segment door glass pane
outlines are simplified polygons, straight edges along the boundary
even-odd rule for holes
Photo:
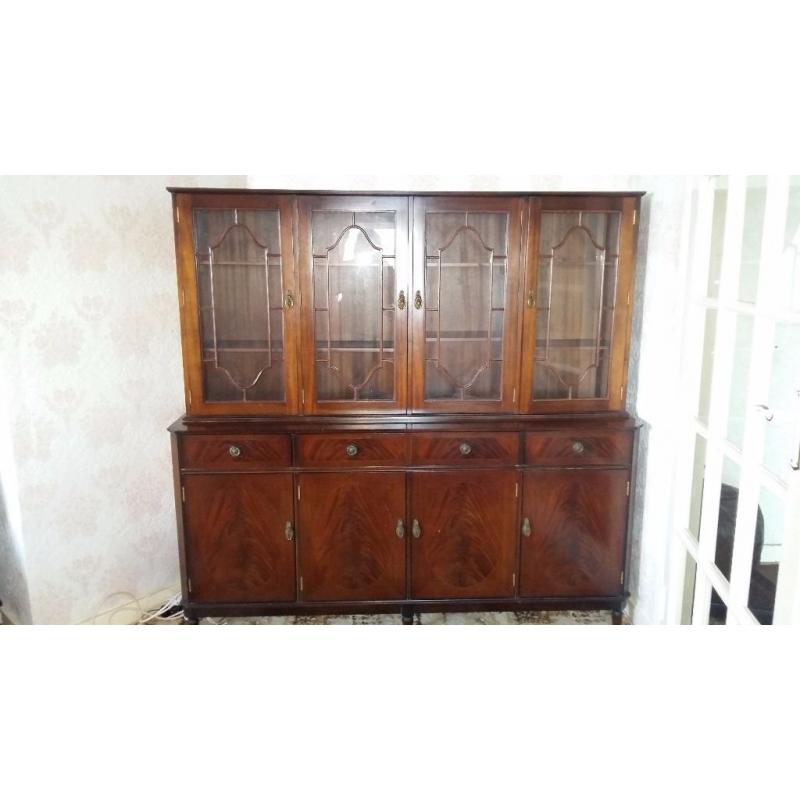
[[[206,401],[281,401],[285,399],[283,360],[283,294],[279,212],[275,210],[245,209],[196,209],[194,213],[195,252]]]
[[[685,554],[685,566],[682,603],[681,608],[681,617],[680,624],[692,624],[694,599],[695,595],[696,583],[697,565],[693,557],[687,551]]]
[[[702,502],[705,476],[707,443],[704,437],[697,435],[695,439],[694,464],[691,489],[690,516],[688,528],[695,538],[699,539]]]
[[[708,424],[714,357],[716,331],[717,311],[713,309],[707,309],[706,314],[702,353],[702,366],[701,370],[698,415],[698,419],[705,424]]]
[[[501,400],[503,347],[508,257],[508,214],[481,212],[427,212],[425,218],[425,400]]]
[[[541,213],[536,329],[536,352],[532,395],[534,400],[555,399],[604,398],[608,396],[608,374],[618,273],[620,212],[591,212],[567,211]]]
[[[356,212],[317,209],[312,214],[313,289],[316,387],[317,401],[389,401],[394,399],[395,286],[396,222],[394,211]]]
[[[726,624],[727,618],[727,608],[726,606],[716,591],[712,589],[711,596],[711,601],[709,611],[709,624]]]
[[[780,276],[779,305],[785,310],[800,312],[800,176],[791,176],[786,220],[784,234],[784,245],[780,268]]]
[[[797,458],[798,441],[796,427],[800,409],[800,324],[780,323],[776,325],[769,387],[766,402],[769,408],[767,417],[772,416],[764,425],[764,448],[763,465],[779,478],[785,479],[792,460]]]
[[[768,489],[762,487],[760,492],[756,535],[748,603],[748,607],[761,624],[772,624],[778,575],[780,566],[784,526],[784,499]]]
[[[754,322],[753,316],[738,314],[736,321],[734,351],[734,361],[729,394],[727,436],[728,440],[738,448],[742,449],[743,443],[747,396]]]
[[[766,176],[752,176],[747,179],[746,187],[744,221],[738,296],[740,301],[748,303],[754,303],[756,298],[763,230],[766,202]]]
[[[738,504],[740,477],[740,467],[725,456],[723,460],[722,476],[715,555],[715,563],[726,579],[730,581],[734,536]]]
[[[707,291],[707,297],[714,298],[719,297],[719,286],[722,262],[725,224],[727,205],[727,177],[721,176],[714,179],[714,197],[708,278]]]

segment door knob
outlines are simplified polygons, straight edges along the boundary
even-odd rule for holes
[[[578,455],[582,455],[585,451],[585,446],[581,441],[576,441],[572,443],[571,449],[574,453]]]
[[[415,518],[412,524],[412,534],[414,538],[419,539],[421,536],[421,527],[419,521]]]
[[[348,457],[354,457],[358,454],[359,450],[358,445],[351,443],[346,446],[345,451]]]
[[[294,530],[293,525],[291,521],[287,521],[285,527],[285,535],[287,540],[291,542],[294,537]]]
[[[231,445],[229,448],[229,454],[234,458],[240,457],[242,453],[241,448],[235,445]]]
[[[531,537],[531,526],[529,518],[523,518],[522,529],[522,534],[527,537]]]
[[[468,442],[464,442],[459,445],[459,451],[462,456],[468,456],[472,451],[472,447]]]
[[[405,528],[403,519],[398,519],[395,531],[398,538],[403,539],[405,534]]]

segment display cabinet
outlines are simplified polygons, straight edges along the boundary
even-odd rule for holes
[[[625,410],[636,230],[640,193],[431,195],[173,190],[187,414],[171,425],[184,611],[191,621],[205,615],[383,611],[402,613],[404,622],[425,609],[607,608],[618,622],[626,594],[626,557],[637,422]]]

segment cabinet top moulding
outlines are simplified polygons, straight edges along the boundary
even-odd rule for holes
[[[174,187],[165,187],[172,194],[210,194],[231,195],[254,194],[277,195],[296,195],[373,196],[391,196],[406,197],[410,196],[497,197],[643,197],[647,192],[642,190],[608,191],[550,191],[518,190],[513,191],[431,190],[353,190],[340,189],[330,190],[317,189],[312,190],[273,189]]]

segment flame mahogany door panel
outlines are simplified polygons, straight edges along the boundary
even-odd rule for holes
[[[386,600],[404,599],[406,595],[405,473],[331,473],[304,474],[299,476],[300,497],[298,534],[302,601]]]
[[[523,486],[520,593],[526,597],[596,597],[616,595],[620,592],[628,508],[627,486],[629,472],[621,469],[561,469],[526,472]]]
[[[233,602],[294,601],[296,596],[295,551],[293,520],[292,475],[284,474],[186,475],[183,479],[185,497],[184,523],[191,588],[190,597],[193,602]]]
[[[412,474],[411,479],[412,539],[411,577],[412,597],[421,599],[456,598],[513,597],[517,509],[516,486],[518,473],[512,470],[462,470]]]

